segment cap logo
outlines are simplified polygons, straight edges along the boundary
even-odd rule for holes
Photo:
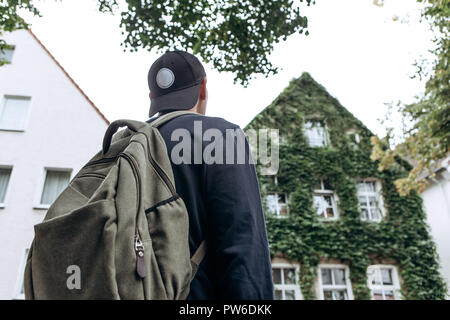
[[[174,83],[175,79],[174,73],[169,69],[167,68],[161,68],[158,72],[156,78],[156,82],[158,86],[162,89],[166,89],[170,87]]]

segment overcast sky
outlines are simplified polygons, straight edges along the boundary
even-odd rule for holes
[[[303,10],[303,14],[308,15],[310,36],[293,35],[287,41],[277,45],[270,61],[281,68],[279,74],[268,78],[262,77],[252,81],[247,89],[233,82],[233,75],[217,72],[207,65],[206,70],[208,78],[209,100],[207,115],[222,117],[243,127],[256,115],[274,100],[293,78],[299,77],[304,71],[308,72],[348,109],[376,133],[382,134],[383,130],[377,120],[386,112],[384,103],[399,100],[411,102],[415,96],[423,91],[424,83],[409,78],[415,70],[412,65],[416,59],[427,54],[427,50],[432,48],[431,35],[426,22],[419,22],[419,9],[416,0],[386,0],[384,8],[375,6],[372,0],[316,0],[317,4]],[[119,27],[119,17],[98,13],[95,0],[64,0],[60,2],[44,0],[37,3],[44,17],[28,19],[34,32],[87,94],[107,117],[111,121],[120,118],[147,120],[149,104],[146,78],[149,67],[158,56],[155,52],[140,51],[136,53],[124,52],[121,46],[122,36]],[[393,21],[393,16],[397,16],[399,20]]]

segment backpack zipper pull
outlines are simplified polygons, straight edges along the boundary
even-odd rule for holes
[[[140,278],[145,278],[147,274],[147,270],[145,264],[144,255],[144,251],[145,249],[143,244],[138,234],[135,237],[135,242],[136,262],[136,271]]]

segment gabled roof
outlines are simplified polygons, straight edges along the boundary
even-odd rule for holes
[[[63,72],[67,77],[79,91],[89,103],[105,122],[109,125],[110,123],[108,119],[105,116],[93,102],[80,87],[75,81],[62,66],[50,52],[31,30],[32,29],[28,29],[28,31],[31,35],[38,43],[42,48],[56,64]]]
[[[280,93],[278,97],[252,120],[247,127],[257,128],[261,126],[271,126],[280,128],[280,133],[284,132],[288,134],[298,129],[301,124],[299,121],[302,118],[310,118],[319,117],[324,119],[328,122],[335,123],[345,119],[345,129],[358,128],[366,132],[368,136],[373,135],[367,127],[349,111],[320,84],[314,80],[309,73],[304,72],[301,76],[290,81],[289,85]]]

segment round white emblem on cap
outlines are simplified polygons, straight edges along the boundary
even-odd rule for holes
[[[174,74],[170,69],[166,68],[161,68],[158,72],[156,78],[156,82],[158,86],[162,89],[166,89],[170,87],[174,82],[175,78]]]

